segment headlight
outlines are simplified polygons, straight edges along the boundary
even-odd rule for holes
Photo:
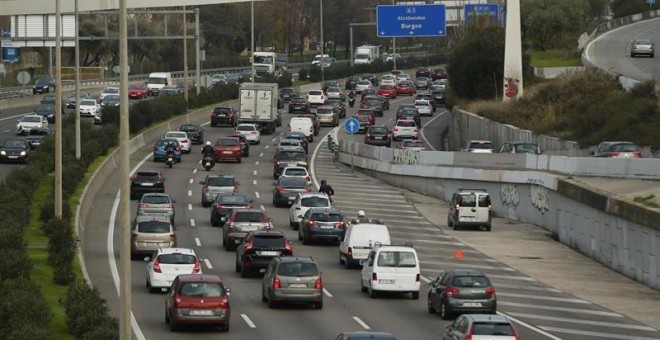
[[[3,151],[0,151],[0,155],[6,155],[6,153],[3,149]]]
[[[26,154],[26,152],[25,151],[21,151],[20,155],[23,156],[27,155]]]

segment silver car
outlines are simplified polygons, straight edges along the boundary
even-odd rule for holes
[[[171,221],[174,221],[175,215],[175,201],[171,199],[169,195],[164,193],[144,193],[138,203],[137,215],[154,214],[161,214],[165,215],[169,217]]]
[[[634,39],[631,43],[631,47],[630,56],[635,57],[639,55],[647,55],[653,58],[654,56],[654,44],[651,40],[647,39]]]
[[[249,232],[261,230],[268,230],[273,229],[272,219],[269,218],[264,211],[260,209],[244,208],[235,208],[223,227],[223,245],[226,251],[230,251],[235,250],[236,247]]]
[[[331,106],[325,105],[317,108],[316,114],[319,120],[320,125],[326,125],[334,127],[339,125],[339,114],[335,108]]]
[[[204,207],[210,207],[214,200],[217,194],[224,193],[237,193],[239,184],[233,175],[207,175],[205,179],[199,183],[203,185],[201,201]]]
[[[133,222],[131,233],[131,257],[140,254],[152,254],[160,248],[172,248],[177,246],[177,240],[175,230],[177,229],[167,215],[163,214],[147,214],[137,216]]]
[[[328,87],[326,90],[326,94],[329,99],[332,98],[340,99],[340,100],[344,101],[346,96],[344,92],[342,91],[340,87]]]
[[[262,281],[262,302],[268,302],[269,308],[273,308],[282,303],[296,303],[313,304],[316,309],[322,309],[323,305],[323,284],[321,275],[321,271],[312,257],[297,257],[287,256],[285,257],[276,257],[272,259]]]

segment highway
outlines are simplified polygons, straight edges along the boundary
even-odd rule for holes
[[[178,246],[193,248],[204,261],[203,271],[220,275],[232,292],[231,331],[222,336],[231,339],[333,339],[341,331],[370,329],[390,332],[402,339],[425,339],[438,338],[449,323],[427,312],[425,297],[427,285],[423,283],[420,300],[396,295],[370,299],[359,290],[358,270],[346,270],[338,264],[337,246],[324,245],[302,245],[288,223],[288,209],[273,207],[271,203],[273,143],[281,132],[281,128],[272,136],[262,136],[262,145],[253,145],[250,156],[240,164],[221,163],[213,169],[212,173],[233,173],[241,183],[240,190],[255,199],[254,205],[265,209],[277,228],[285,232],[294,245],[294,254],[314,257],[321,267],[326,291],[324,309],[319,311],[304,307],[288,307],[272,310],[261,302],[259,278],[242,279],[234,270],[234,253],[222,250],[221,229],[210,225],[208,209],[200,206],[201,186],[197,183],[207,174],[199,165],[199,146],[172,169],[151,161],[149,146],[131,156],[132,168],[159,169],[167,175],[166,190],[177,202]],[[660,333],[618,313],[559,291],[484,255],[444,232],[445,224],[442,218],[431,220],[421,215],[402,191],[333,163],[322,137],[332,129],[325,127],[310,146],[315,180],[327,179],[337,192],[336,202],[347,216],[354,216],[362,208],[371,217],[385,220],[395,243],[412,242],[420,255],[424,280],[435,277],[444,269],[462,267],[482,270],[492,279],[497,290],[500,311],[514,318],[522,339],[579,339],[590,338],[645,339],[660,338]],[[116,263],[118,259],[117,203],[119,178],[114,174],[94,201],[94,206],[98,207],[87,222],[83,250],[90,276],[116,313],[118,309]],[[147,339],[175,339],[181,335],[170,333],[163,317],[164,294],[149,294],[145,286],[145,264],[140,261],[132,261],[133,312],[142,335]],[[435,143],[433,131],[444,129],[447,114],[438,109],[435,121],[424,117],[425,135],[430,143]],[[397,105],[413,101],[408,97],[392,100],[392,108],[376,123],[392,125]],[[206,140],[212,140],[231,131],[226,128],[210,128],[206,125]],[[187,338],[207,337],[215,330],[206,328],[184,331]],[[467,257],[459,262],[452,256],[459,247]],[[493,228],[502,228],[508,221],[496,219]],[[446,205],[438,207],[440,216],[446,216]],[[344,132],[339,131],[339,139],[350,138]],[[292,115],[285,114],[283,128]]]

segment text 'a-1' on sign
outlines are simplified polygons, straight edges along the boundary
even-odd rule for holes
[[[479,17],[487,17],[495,22],[499,21],[499,4],[465,4],[464,11],[464,18],[465,22],[469,22],[473,19]]]
[[[445,5],[441,4],[430,4],[426,5],[381,5],[377,6],[377,33],[378,37],[437,37],[446,35],[446,16]]]
[[[354,118],[350,118],[345,121],[344,128],[347,133],[353,134],[357,132],[359,130],[360,124],[358,120]]]

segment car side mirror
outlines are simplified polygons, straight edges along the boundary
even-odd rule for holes
[[[149,256],[147,256],[143,258],[144,263],[145,262],[149,262],[151,259],[151,257]]]
[[[231,288],[229,288],[225,287],[225,292],[226,290],[227,295],[230,295],[231,291]]]
[[[301,218],[302,220],[303,216],[301,215],[297,215],[297,218]]]

